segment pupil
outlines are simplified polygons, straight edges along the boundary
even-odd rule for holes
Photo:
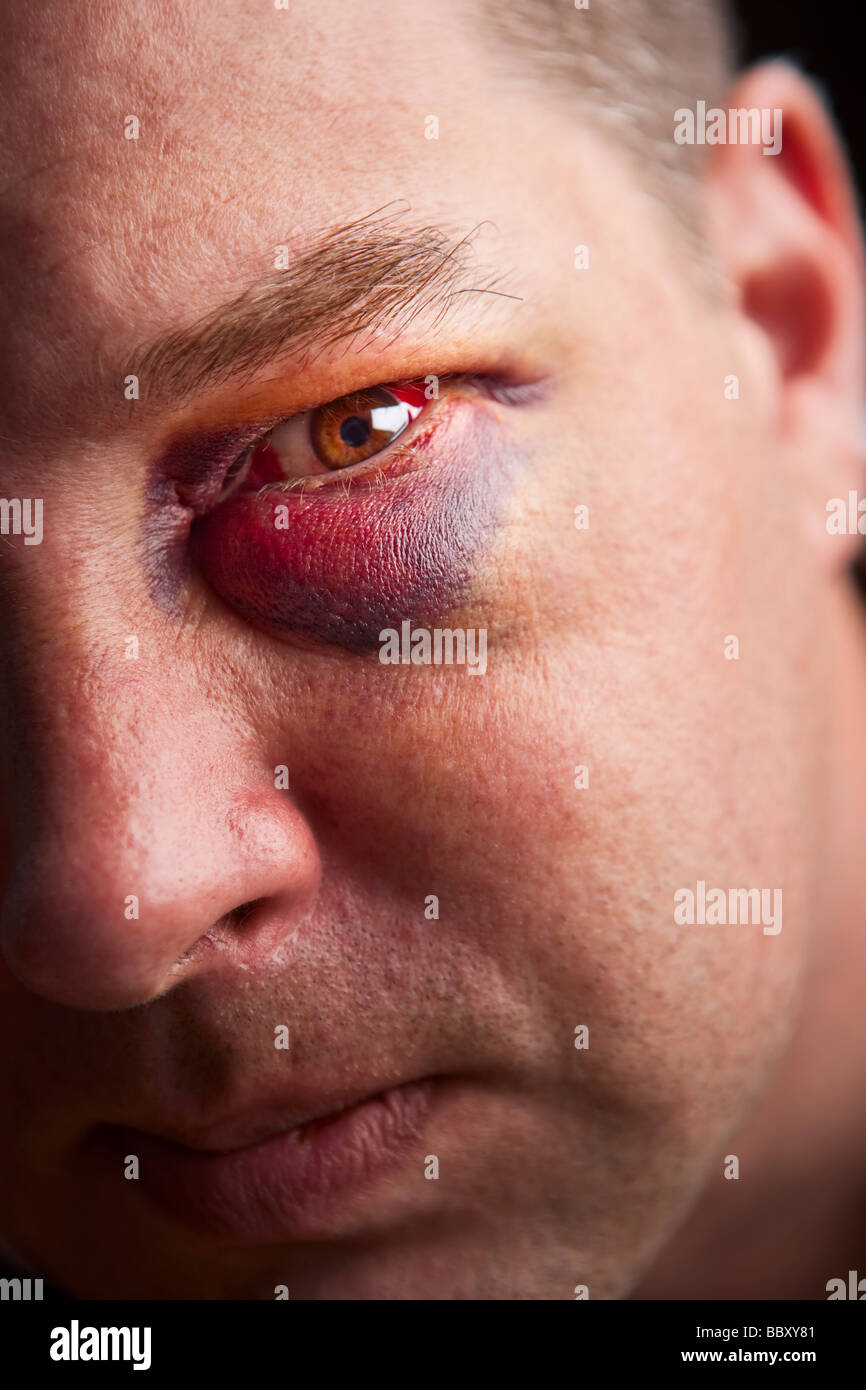
[[[344,420],[340,426],[339,432],[341,440],[351,447],[360,447],[368,441],[371,433],[371,428],[368,422],[359,416],[352,416]]]

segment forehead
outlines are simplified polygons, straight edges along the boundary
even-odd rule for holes
[[[93,351],[117,348],[119,367],[126,344],[189,321],[274,266],[274,246],[286,244],[293,256],[322,228],[366,215],[398,198],[423,219],[444,220],[463,232],[492,211],[510,213],[500,185],[516,179],[512,161],[523,137],[509,126],[508,105],[497,70],[459,3],[439,0],[434,10],[401,0],[366,0],[362,6],[334,0],[292,0],[288,11],[257,0],[117,7],[83,2],[7,8],[0,24],[0,76],[6,96],[0,116],[0,200],[3,314],[15,327],[14,353],[2,348],[6,378],[31,396],[47,359],[69,381]],[[430,115],[438,119],[438,139],[426,138]]]
[[[346,197],[374,192],[386,167],[392,178],[411,149],[418,156],[428,108],[459,120],[473,110],[472,94],[483,80],[484,47],[476,45],[447,0],[438,3],[435,23],[406,0],[369,0],[361,7],[338,0],[292,0],[289,12],[269,7],[260,0],[108,7],[79,1],[34,12],[21,6],[0,20],[4,97],[0,159],[4,187],[12,197],[17,184],[25,201],[59,205],[81,224],[127,226],[145,206],[152,220],[172,214],[179,218],[245,190],[266,194],[270,203],[289,196],[314,210],[339,185]],[[126,115],[140,119],[140,139],[124,140]],[[81,206],[82,185],[96,196]],[[384,163],[377,182],[373,153]]]

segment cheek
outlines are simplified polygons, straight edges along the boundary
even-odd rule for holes
[[[400,459],[371,479],[350,478],[308,491],[272,491],[235,497],[199,522],[193,536],[194,554],[205,577],[220,596],[243,617],[278,633],[295,634],[360,652],[378,650],[381,630],[407,619],[430,626],[458,605],[501,519],[513,472],[513,452],[506,449],[502,424],[487,410],[474,403],[454,402],[447,415],[408,459]]]

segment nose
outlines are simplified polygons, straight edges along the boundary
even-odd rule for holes
[[[308,909],[319,885],[320,862],[312,831],[285,791],[277,788],[273,762],[258,754],[255,736],[237,713],[215,698],[214,661],[198,664],[164,625],[139,626],[137,654],[122,616],[87,611],[74,592],[42,604],[38,625],[17,621],[4,639],[5,780],[9,838],[0,932],[0,949],[9,971],[34,994],[63,1005],[96,1011],[134,1006],[159,996],[180,977],[178,965],[218,924],[222,935],[242,905],[267,903],[268,932],[287,932]],[[236,927],[240,939],[250,926]]]

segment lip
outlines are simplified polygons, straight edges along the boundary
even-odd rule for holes
[[[136,1129],[112,1127],[102,1134],[106,1153],[110,1146],[115,1166],[118,1154],[139,1156],[139,1188],[173,1221],[200,1235],[239,1243],[270,1244],[323,1238],[337,1234],[371,1196],[371,1189],[391,1170],[406,1162],[414,1147],[419,1147],[419,1173],[423,1158],[419,1145],[436,1090],[433,1078],[393,1087],[328,1115],[226,1151],[193,1147]]]

